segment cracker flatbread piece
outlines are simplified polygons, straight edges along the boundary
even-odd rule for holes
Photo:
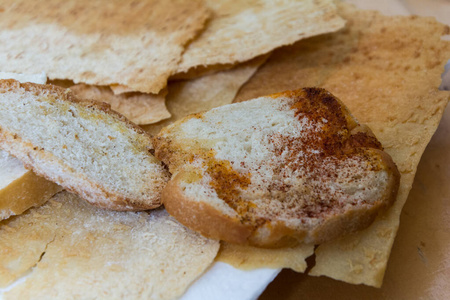
[[[45,71],[50,79],[70,79],[77,83],[81,82],[94,85],[124,84],[136,91],[152,93],[156,94],[166,86],[168,76],[175,71],[186,43],[193,38],[202,27],[209,14],[200,0],[174,0],[166,1],[148,0],[144,1],[72,0],[66,1],[52,0],[41,2],[26,0],[0,0],[0,59],[1,71],[24,73],[37,73]]]
[[[2,251],[0,255],[0,267],[3,286],[29,271],[29,275],[4,295],[4,299],[124,299],[174,299],[179,297],[185,290],[210,264],[218,251],[219,243],[205,238],[187,229],[171,217],[162,209],[150,212],[114,212],[96,208],[67,193],[60,193],[41,208],[32,209],[23,215],[0,223],[0,243]]]
[[[0,71],[0,79],[15,79],[21,82],[32,82],[41,84],[45,84],[47,82],[47,78],[46,73],[42,72],[38,74],[19,74],[15,73],[3,72]]]
[[[162,128],[190,114],[211,109],[223,105],[231,103],[242,85],[252,76],[257,69],[267,58],[267,55],[256,60],[253,60],[235,67],[234,69],[223,71],[192,80],[171,82],[168,87],[169,92],[166,98],[166,104],[171,114],[170,118],[155,124],[142,127],[152,135],[156,135]]]
[[[324,275],[351,283],[361,283],[380,287],[398,226],[400,213],[411,187],[419,160],[438,124],[449,98],[449,92],[438,91],[444,64],[450,57],[450,43],[441,40],[441,35],[448,34],[449,28],[430,18],[408,17],[386,17],[372,11],[357,11],[352,6],[341,4],[340,13],[348,22],[347,28],[337,33],[309,39],[276,51],[268,61],[242,89],[236,100],[240,101],[283,90],[290,90],[304,86],[317,86],[325,88],[338,97],[347,105],[356,118],[370,127],[397,164],[402,175],[399,193],[395,205],[366,230],[319,246],[316,252],[316,265],[309,274]]]
[[[301,39],[320,34],[336,31],[344,26],[344,21],[337,15],[335,6],[332,0],[308,0],[304,1],[286,0],[242,0],[236,1],[218,0],[206,0],[205,2],[212,12],[213,16],[206,28],[187,48],[175,73],[188,72],[191,68],[221,64],[230,64],[246,61],[260,55],[265,54],[280,46],[291,44]]]
[[[268,249],[237,245],[223,242],[217,257],[216,260],[224,262],[234,266],[234,267],[247,270],[264,267],[267,268],[290,268],[298,272],[304,272],[307,267],[307,263],[305,259],[314,253],[314,245],[303,244],[290,248]]]
[[[159,94],[131,93],[127,93],[118,95],[114,95],[114,94],[109,87],[85,85],[84,83],[70,87],[76,96],[82,99],[88,99],[108,103],[114,111],[118,112],[134,123],[139,125],[155,123],[161,120],[169,118],[170,114],[165,105],[165,97],[167,93],[166,89],[162,90]]]
[[[112,91],[115,95],[117,95],[125,93],[134,92],[132,91],[134,90],[127,86],[118,84],[112,84],[114,85],[110,85],[110,87]]]

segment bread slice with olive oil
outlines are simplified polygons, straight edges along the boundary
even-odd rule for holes
[[[107,104],[77,99],[69,90],[54,86],[20,82],[12,80],[0,80],[0,147],[22,161],[27,168],[77,194],[94,205],[115,210],[141,210],[154,208],[161,205],[160,196],[162,190],[169,178],[169,174],[161,162],[152,155],[153,148],[151,138],[141,129],[116,112],[112,111]]]

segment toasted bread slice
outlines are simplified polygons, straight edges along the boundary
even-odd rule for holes
[[[162,130],[154,140],[156,156],[168,165],[173,176],[163,191],[162,199],[167,211],[185,225],[209,237],[235,243],[266,247],[275,247],[293,245],[299,242],[318,243],[367,227],[381,211],[392,204],[397,194],[400,175],[393,161],[367,127],[359,124],[342,103],[327,91],[317,88],[305,88],[295,91],[276,94],[218,108],[185,118]]]
[[[160,206],[160,194],[169,176],[162,163],[151,154],[152,148],[151,138],[141,129],[110,109],[107,104],[80,100],[73,96],[69,90],[50,85],[43,85],[28,83],[21,84],[14,80],[0,80],[0,147],[20,159],[26,167],[31,168],[38,174],[61,185],[68,190],[76,193],[86,200],[97,206],[116,210],[141,210],[154,208]]]

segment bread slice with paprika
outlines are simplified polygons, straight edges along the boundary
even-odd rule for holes
[[[397,167],[367,126],[360,125],[341,101],[325,90],[317,88],[305,88],[295,91],[290,91],[224,106],[202,113],[189,116],[163,129],[154,139],[155,155],[168,165],[173,176],[162,192],[162,201],[169,213],[186,226],[199,232],[208,237],[234,243],[265,247],[277,247],[293,245],[299,243],[320,243],[366,227],[396,199],[400,176]]]

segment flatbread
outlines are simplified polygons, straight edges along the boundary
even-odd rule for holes
[[[1,248],[0,259],[2,287],[8,283],[29,271],[29,275],[4,294],[4,299],[155,299],[177,299],[186,289],[212,262],[219,248],[219,243],[205,238],[187,229],[161,209],[149,212],[114,212],[96,208],[86,203],[74,195],[67,193],[60,193],[43,206],[30,211],[7,222],[0,223],[0,242]]]
[[[169,77],[169,82],[173,81],[182,80],[189,80],[208,75],[211,75],[217,72],[222,71],[229,70],[239,66],[242,63],[230,63],[228,64],[217,64],[213,65],[197,66],[194,68],[189,69],[189,71],[181,73],[176,73]],[[271,53],[269,53],[260,55],[246,62],[247,63],[252,64],[253,61],[257,62],[262,60],[265,61],[269,57]]]
[[[0,287],[4,288],[31,269],[39,260],[41,254],[45,252],[46,246],[53,240],[55,235],[54,228],[45,222],[51,214],[52,206],[53,202],[49,202],[38,209],[31,209],[20,216],[16,216],[0,222]],[[20,244],[27,242],[27,247],[24,246],[18,251]],[[33,227],[33,231],[25,229]],[[31,213],[35,211],[39,211],[39,213]],[[34,217],[31,220],[30,216]]]
[[[332,0],[308,0],[304,1],[288,0],[279,0],[275,1],[265,0],[242,0],[236,1],[218,0],[205,0],[206,5],[213,12],[213,16],[203,33],[189,44],[175,73],[188,72],[191,68],[208,66],[220,64],[231,64],[246,61],[259,55],[268,53],[281,46],[291,44],[301,39],[320,34],[336,31],[344,26],[344,22],[337,14]]]
[[[260,248],[244,246],[222,242],[216,261],[219,261],[227,263],[239,269],[250,270],[263,267],[276,269],[281,268],[290,268],[297,272],[303,272],[306,270],[307,266],[306,258],[314,254],[314,245],[300,245],[296,247],[289,248],[271,249]]]
[[[342,100],[360,122],[369,125],[398,166],[402,175],[400,189],[397,200],[393,207],[366,230],[319,246],[316,251],[316,266],[311,270],[310,275],[324,275],[351,283],[361,283],[377,287],[381,285],[390,252],[398,227],[400,213],[411,187],[419,160],[438,124],[449,98],[448,92],[438,90],[444,65],[450,56],[450,42],[441,41],[440,36],[448,33],[450,28],[436,22],[433,18],[407,17],[385,17],[376,12],[355,10],[352,6],[340,4],[340,13],[348,22],[347,28],[337,33],[309,39],[276,51],[267,62],[242,89],[235,100],[240,101],[284,90],[291,90],[306,86],[319,86],[327,89]]]
[[[149,134],[156,135],[164,127],[190,114],[208,110],[223,105],[231,103],[242,85],[255,73],[258,68],[268,57],[264,56],[256,60],[253,60],[238,66],[233,69],[224,71],[187,81],[178,81],[170,83],[168,87],[169,92],[166,98],[166,104],[171,114],[171,117],[161,122],[143,127]]]
[[[47,82],[47,78],[46,73],[42,72],[38,74],[21,74],[5,72],[0,72],[0,79],[15,79],[21,82],[32,82],[41,84],[45,84]]]
[[[137,91],[158,94],[166,85],[167,79],[176,69],[185,45],[190,40],[201,30],[209,14],[200,0],[174,0],[166,1],[148,0],[144,1],[72,0],[66,1],[52,0],[41,2],[26,0],[0,0],[0,58],[1,72],[34,73],[46,72],[50,79],[70,79],[77,83],[85,83],[95,85],[123,84]]]
[[[169,118],[170,114],[165,105],[165,97],[167,93],[166,89],[162,90],[159,94],[130,93],[115,95],[109,87],[99,86],[94,86],[82,84],[78,84],[69,88],[80,98],[93,100],[110,104],[112,109],[120,113],[133,122],[138,125],[151,124]]]
[[[125,93],[133,92],[133,89],[127,86],[118,84],[115,84],[110,86],[111,89],[114,94],[117,95]]]

